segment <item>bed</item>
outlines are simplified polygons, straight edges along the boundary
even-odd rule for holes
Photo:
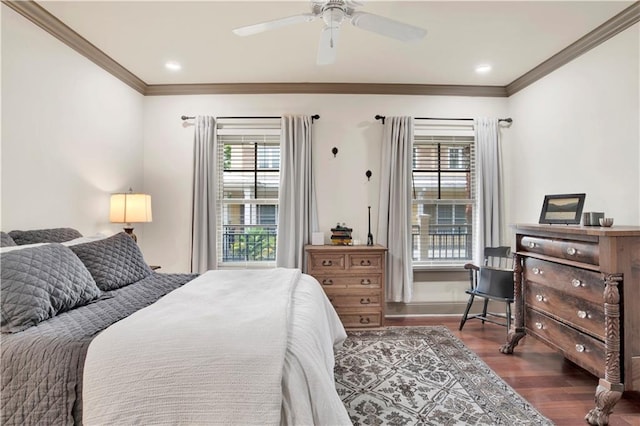
[[[333,377],[333,352],[347,335],[317,280],[296,270],[277,268],[266,271],[210,271],[202,275],[157,273],[150,270],[133,240],[123,233],[108,237],[45,238],[44,244],[30,240],[26,245],[0,249],[2,281],[2,329],[1,344],[2,402],[0,423],[4,425],[57,424],[350,424],[349,417],[336,392]],[[2,245],[10,245],[11,233],[2,235]]]

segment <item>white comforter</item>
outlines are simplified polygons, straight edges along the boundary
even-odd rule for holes
[[[340,344],[346,336],[341,323],[316,280],[296,270],[277,268],[272,270],[210,271],[164,297],[154,304],[111,326],[94,339],[89,348],[85,362],[83,390],[83,422],[88,425],[155,424],[182,424],[197,425],[220,424],[331,424],[351,424],[346,411],[336,392],[333,377],[333,347]]]

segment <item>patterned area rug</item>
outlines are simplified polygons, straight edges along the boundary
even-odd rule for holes
[[[336,353],[335,379],[338,393],[346,406],[354,426],[395,425],[435,425],[439,426],[460,425],[554,425],[519,395],[444,326],[428,327],[392,327],[380,330],[351,331],[341,350]]]

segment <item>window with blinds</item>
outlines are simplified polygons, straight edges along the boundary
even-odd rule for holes
[[[460,266],[473,258],[474,226],[476,205],[475,174],[475,145],[473,129],[466,123],[467,128],[415,127],[413,154],[412,187],[413,208],[412,213],[412,239],[414,264],[429,266]]]
[[[218,164],[218,226],[217,239],[219,264],[271,264],[275,263],[277,229],[278,195],[280,176],[280,120],[261,123],[259,121],[243,120],[228,122],[222,121],[217,124],[216,133]]]

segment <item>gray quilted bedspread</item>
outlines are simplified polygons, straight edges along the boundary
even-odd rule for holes
[[[60,425],[81,424],[82,414],[82,377],[84,361],[89,344],[99,332],[115,322],[152,303],[164,295],[193,279],[197,275],[187,274],[154,274],[138,282],[108,293],[106,298],[61,314],[21,332],[12,334],[1,334],[1,410],[0,425]]]

